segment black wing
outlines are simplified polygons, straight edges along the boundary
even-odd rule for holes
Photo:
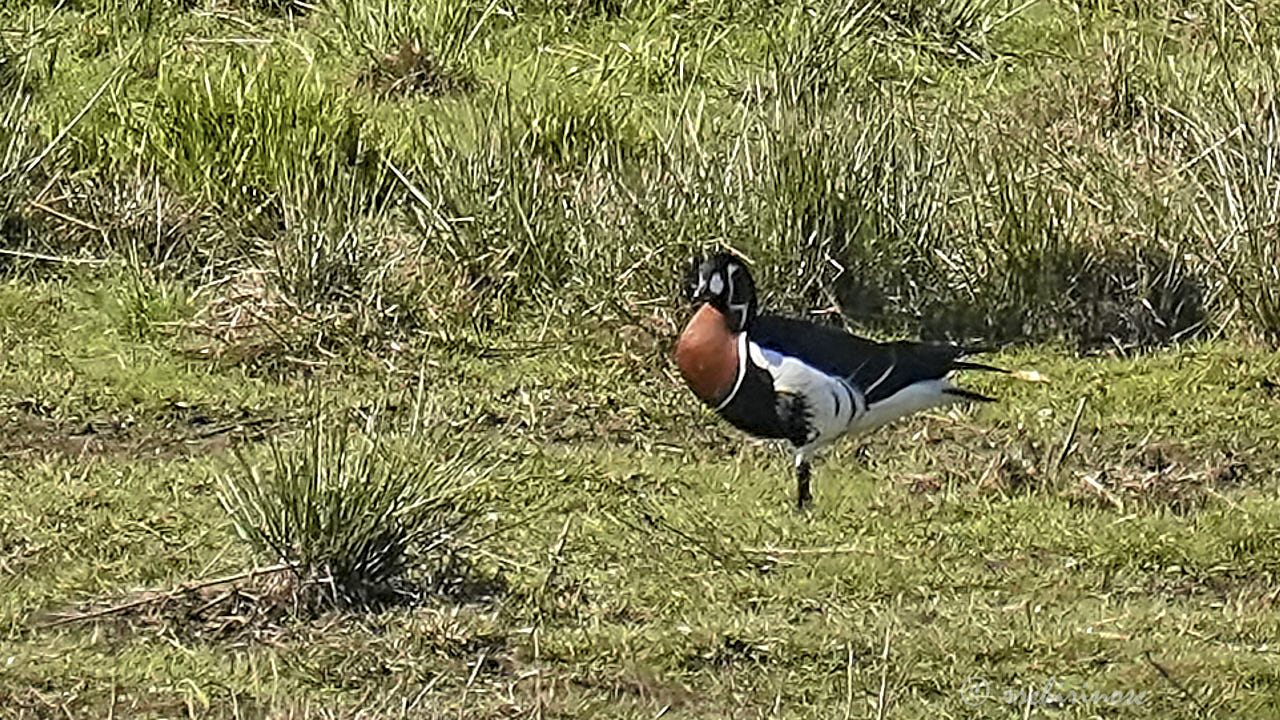
[[[901,341],[888,343],[881,343],[859,337],[840,330],[804,321],[774,316],[758,316],[749,330],[749,337],[759,345],[799,359],[823,372],[846,379],[864,395],[868,404],[876,403],[919,381],[939,379],[951,371],[965,369],[1003,371],[998,368],[959,360],[972,351],[956,345]],[[969,399],[991,399],[968,391],[956,393]]]

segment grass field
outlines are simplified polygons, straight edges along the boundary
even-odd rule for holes
[[[0,7],[0,714],[9,717],[1280,718],[1280,6],[1270,2],[924,0],[853,2],[530,0],[407,3],[385,0],[22,0]],[[692,399],[668,356],[687,314],[679,282],[694,257],[728,246],[750,258],[767,306],[871,335],[980,341],[1021,378],[965,378],[1000,403],[928,413],[837,446],[815,465],[815,510],[794,512],[789,458],[775,447],[743,440]]]

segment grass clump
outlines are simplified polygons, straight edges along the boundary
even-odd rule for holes
[[[318,413],[304,428],[299,444],[289,448],[273,442],[265,469],[238,452],[239,470],[221,478],[219,498],[240,536],[261,554],[291,565],[294,579],[293,600],[308,608],[373,606],[408,599],[424,588],[417,570],[447,555],[477,511],[467,503],[467,491],[487,474],[474,452],[456,452],[436,462],[413,456],[377,429],[350,427],[339,412]]]
[[[358,2],[354,0],[334,0],[326,7],[334,22],[338,43],[355,56],[366,58],[369,66],[357,77],[357,83],[385,97],[402,97],[414,94],[437,96],[473,89],[477,81],[472,59],[474,43],[486,28],[494,9],[467,3],[438,2],[420,3]]]
[[[1257,334],[1272,343],[1280,343],[1280,138],[1280,104],[1275,97],[1280,90],[1280,77],[1273,64],[1280,59],[1280,51],[1273,47],[1261,52],[1265,61],[1254,77],[1240,83],[1228,69],[1217,75],[1207,102],[1175,114],[1190,148],[1198,152],[1188,165],[1197,194],[1193,227],[1203,236],[1203,255],[1218,272],[1235,305]]]
[[[918,36],[937,46],[938,51],[953,55],[958,59],[983,60],[990,51],[989,41],[992,31],[1019,11],[1017,4],[1002,0],[914,0],[902,3],[886,3],[883,12],[887,26],[905,37]]]
[[[432,96],[442,95],[455,91],[469,89],[474,83],[474,79],[466,70],[459,70],[446,66],[424,47],[420,41],[408,40],[402,42],[397,52],[387,54],[376,60],[367,72],[361,75],[360,81],[363,85],[384,95],[408,95],[416,92]]]

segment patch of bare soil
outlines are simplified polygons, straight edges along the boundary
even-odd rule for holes
[[[1212,502],[1231,504],[1236,490],[1248,484],[1251,477],[1250,457],[1239,452],[1201,447],[1175,440],[1148,441],[1123,449],[1107,443],[1096,443],[1088,438],[1078,438],[1079,449],[1064,456],[1061,447],[1029,437],[1025,432],[978,428],[962,421],[923,424],[920,430],[909,436],[911,443],[935,446],[935,454],[926,473],[906,475],[897,479],[911,494],[927,500],[946,487],[971,487],[977,492],[1013,493],[1057,488],[1073,502],[1101,506],[1123,511],[1135,508],[1161,508],[1178,514],[1192,512]],[[888,436],[879,447],[885,457],[905,451],[907,434]]]
[[[1241,485],[1248,471],[1247,465],[1240,459],[1229,454],[1201,457],[1180,443],[1172,440],[1145,444],[1114,463],[1102,465],[1080,475],[1077,484],[1068,490],[1070,496],[1082,502],[1107,505],[1120,509],[1137,504],[1164,507],[1176,513],[1184,513],[1200,508],[1213,499],[1230,502],[1221,492]]]
[[[485,607],[507,590],[502,578],[481,572],[459,553],[436,562],[423,564],[413,575],[360,599],[344,596],[333,576],[306,567],[286,562],[219,577],[188,582],[167,590],[143,590],[50,611],[37,618],[35,626],[46,629],[60,626],[91,623],[121,637],[150,631],[169,638],[237,644],[253,642],[277,643],[305,639],[312,633],[323,633],[348,619],[369,618],[365,611],[412,608],[425,611],[436,605],[457,609],[466,606]],[[468,640],[455,649],[447,642],[447,655],[476,653]],[[494,638],[478,640],[491,646]]]
[[[25,400],[11,404],[7,412],[0,411],[0,458],[16,459],[61,456],[80,458],[102,457],[117,458],[154,458],[165,459],[195,455],[224,449],[239,440],[260,440],[288,425],[289,419],[269,414],[256,414],[250,411],[202,408],[178,402],[159,412],[147,414],[113,413],[86,418],[74,417],[56,417],[49,408],[33,400]]]
[[[148,628],[187,638],[228,641],[261,640],[270,641],[277,635],[298,591],[298,580],[285,564],[179,587],[168,591],[141,591],[110,604],[102,604],[54,613],[41,619],[39,625],[46,628],[90,622],[104,625],[123,637]]]

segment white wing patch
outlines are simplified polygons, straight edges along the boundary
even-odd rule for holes
[[[809,441],[803,450],[811,452],[848,432],[860,433],[873,429],[897,419],[929,408],[954,402],[960,399],[944,391],[953,386],[945,379],[924,380],[911,384],[882,400],[868,405],[863,394],[844,380],[827,374],[798,359],[749,342],[750,359],[753,363],[769,372],[773,379],[775,391],[793,393],[804,397],[811,416],[812,426]]]
[[[847,431],[864,406],[862,398],[843,380],[826,374],[802,361],[750,342],[749,346],[751,359],[754,364],[770,373],[776,392],[788,392],[803,397],[810,415],[811,426],[808,444],[821,445],[831,442]]]

